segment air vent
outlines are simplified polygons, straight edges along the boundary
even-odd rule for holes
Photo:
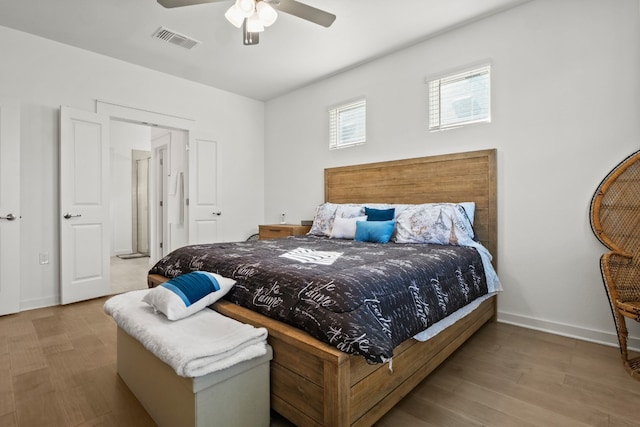
[[[186,49],[190,49],[197,45],[201,43],[201,42],[172,30],[168,29],[164,27],[160,27],[153,35],[154,38],[171,43]]]

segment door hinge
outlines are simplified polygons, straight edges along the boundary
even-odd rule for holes
[[[186,201],[186,206],[189,206],[189,198],[186,198],[185,203]]]
[[[160,245],[159,245],[162,250],[163,247],[163,242],[160,242]]]
[[[159,203],[160,207],[163,207],[163,202],[162,199]]]

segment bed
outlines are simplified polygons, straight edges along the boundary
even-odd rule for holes
[[[239,321],[267,328],[274,355],[271,365],[271,407],[297,425],[312,426],[360,426],[371,425],[380,418],[487,321],[496,318],[496,296],[490,296],[482,301],[474,311],[425,342],[408,339],[393,348],[393,370],[388,363],[370,364],[364,356],[345,353],[297,328],[227,301],[218,301],[215,306],[216,310]],[[496,150],[478,151],[325,169],[325,201],[333,203],[363,203],[416,204],[432,202],[450,202],[475,201],[474,228],[476,236],[494,256],[494,267],[497,252],[496,189]],[[164,276],[149,274],[149,285],[154,286],[167,280]]]

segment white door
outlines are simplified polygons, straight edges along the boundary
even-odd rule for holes
[[[109,157],[109,117],[61,106],[60,139],[60,245],[61,303],[65,304],[106,295],[110,290],[110,229],[109,224],[110,180]]]
[[[18,312],[20,296],[20,237],[20,137],[19,132],[20,126],[19,105],[16,101],[0,99],[0,315]]]
[[[218,207],[218,163],[217,142],[210,137],[191,131],[189,135],[189,160],[188,167],[189,171],[188,192],[189,244],[209,243],[218,242],[218,222],[222,213]]]

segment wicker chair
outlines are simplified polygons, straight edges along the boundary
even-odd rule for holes
[[[598,239],[612,251],[602,255],[600,262],[601,271],[616,327],[623,362],[626,369],[632,377],[640,380],[640,357],[629,358],[627,347],[628,332],[625,318],[629,318],[640,322],[640,150],[627,158],[612,170],[601,183],[592,199],[590,213],[592,229]]]

